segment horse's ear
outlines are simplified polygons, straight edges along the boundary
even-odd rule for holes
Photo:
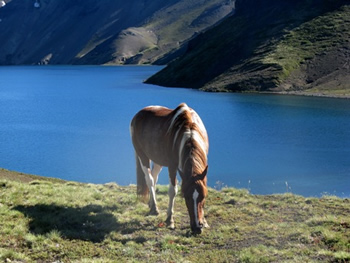
[[[205,169],[202,173],[203,174],[199,175],[199,177],[202,181],[207,175],[208,169],[208,164]]]

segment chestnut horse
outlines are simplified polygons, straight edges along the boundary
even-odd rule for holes
[[[197,234],[202,232],[202,228],[208,226],[204,217],[204,205],[207,194],[207,157],[209,145],[207,133],[202,121],[197,113],[183,102],[177,108],[173,110],[160,106],[150,106],[143,109],[136,114],[132,120],[130,127],[130,131],[133,145],[135,150],[137,181],[137,194],[145,198],[149,197],[150,214],[154,215],[158,215],[158,211],[156,199],[156,185],[159,174],[163,166],[168,167],[169,177],[169,203],[166,222],[169,228],[174,228],[174,200],[177,193],[177,185],[176,174],[178,170],[182,180],[182,191],[188,210],[192,232]],[[153,165],[151,170],[151,161]]]

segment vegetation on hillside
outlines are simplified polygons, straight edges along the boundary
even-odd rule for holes
[[[193,36],[217,23],[219,21],[226,16],[231,14],[234,9],[234,1],[211,0],[211,1],[187,1],[179,1],[175,4],[163,9],[156,13],[155,13],[153,17],[142,26],[149,31],[156,32],[157,36],[157,41],[156,46],[150,49],[146,50],[142,54],[144,58],[152,57],[151,62],[159,61],[156,64],[168,62],[175,57],[171,55],[179,49],[183,49],[187,43]]]
[[[314,92],[325,90],[346,96],[350,95],[349,77],[350,41],[350,6],[344,1],[323,1],[319,0],[305,1],[282,1],[271,0],[268,5],[262,1],[257,1],[254,8],[251,1],[238,1],[236,15],[227,19],[218,26],[194,39],[185,55],[148,80],[146,82],[167,86],[178,86],[196,88],[211,91],[287,91],[310,90]]]
[[[189,221],[183,198],[178,196],[176,200],[175,212],[176,230],[167,229],[164,223],[168,199],[166,186],[157,187],[160,212],[160,216],[146,216],[148,209],[147,205],[138,201],[135,186],[122,187],[114,183],[99,185],[70,182],[25,175],[1,169],[0,174],[0,260],[4,262],[143,262],[315,262],[350,262],[350,200],[328,196],[317,198],[306,198],[291,194],[260,196],[252,195],[247,191],[230,188],[210,189],[206,207],[206,216],[211,228],[206,230],[202,235],[194,236],[189,233]]]

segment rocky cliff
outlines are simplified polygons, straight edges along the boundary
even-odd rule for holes
[[[4,0],[0,9],[0,65],[45,64],[133,64],[150,63],[162,58],[164,63],[175,57],[171,55],[176,49],[186,46],[187,41],[200,32],[215,24],[234,11],[235,3],[230,0],[121,0],[106,0],[102,1],[90,0]]]

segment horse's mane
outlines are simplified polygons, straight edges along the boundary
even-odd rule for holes
[[[205,139],[198,126],[196,123],[192,123],[190,126],[191,135],[190,136],[187,140],[184,147],[182,155],[185,159],[187,155],[189,158],[190,156],[192,163],[192,174],[202,174],[202,173],[205,169],[207,165],[207,155],[205,147],[205,142],[204,141]]]
[[[184,167],[189,165],[192,171],[186,173],[192,178],[187,178],[187,180],[183,180],[183,185],[182,187],[184,195],[187,188],[186,185],[191,185],[195,183],[200,185],[204,192],[205,196],[207,191],[206,181],[201,180],[200,176],[207,167],[207,153],[206,138],[199,126],[192,118],[192,113],[190,108],[185,104],[181,104],[173,111],[174,115],[171,120],[168,131],[173,139],[173,145],[177,144],[180,145],[181,156],[179,161],[182,166],[181,169]]]
[[[173,110],[174,116],[173,115],[170,121],[168,132],[174,136],[180,132],[185,130],[191,126],[192,122],[192,116],[188,106],[184,103],[181,103],[177,108]],[[174,129],[174,127],[176,128],[178,129]]]

